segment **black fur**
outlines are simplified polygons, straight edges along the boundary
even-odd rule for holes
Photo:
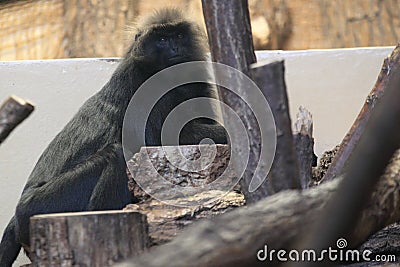
[[[36,214],[63,212],[72,212],[92,210],[121,209],[131,201],[131,195],[127,187],[126,167],[121,146],[121,135],[123,119],[128,103],[137,89],[145,80],[158,71],[177,63],[196,60],[205,60],[206,54],[204,48],[205,39],[198,26],[185,20],[179,10],[167,9],[147,18],[138,27],[133,43],[109,81],[98,93],[85,102],[78,112],[49,145],[39,159],[28,180],[16,209],[15,215],[11,220],[4,233],[0,246],[0,267],[11,266],[18,254],[22,244],[25,248],[29,248],[29,218]],[[158,133],[165,117],[172,108],[186,99],[198,96],[214,97],[214,92],[207,85],[195,84],[187,87],[183,90],[168,93],[157,108],[158,113],[162,113],[162,117],[150,116],[150,122],[146,131],[150,135],[145,139],[148,145],[160,145],[160,137]],[[197,119],[187,125],[181,135],[181,143],[194,144],[203,138],[209,136],[222,144],[227,142],[224,129],[207,119]]]

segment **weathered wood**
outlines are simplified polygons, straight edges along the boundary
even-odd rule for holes
[[[348,47],[357,47],[380,46],[394,45],[399,40],[400,30],[397,26],[399,22],[398,11],[399,13],[399,4],[397,0],[371,0],[367,1],[363,0],[302,0],[294,1],[286,0],[292,23],[292,29],[291,34],[287,41],[281,49],[339,48]],[[265,5],[265,9],[274,10],[272,5],[269,6]],[[272,0],[260,0],[263,2],[269,2]]]
[[[209,218],[245,204],[243,195],[237,192],[229,192],[238,181],[238,177],[231,171],[226,172],[230,175],[225,179],[221,176],[227,169],[230,158],[229,150],[227,145],[217,145],[215,156],[210,164],[206,164],[213,156],[213,147],[208,145],[197,146],[192,144],[191,146],[169,147],[144,147],[127,163],[129,171],[129,188],[138,203],[127,206],[126,210],[135,210],[147,215],[149,226],[149,234],[153,245],[159,245],[171,240],[187,226],[202,218]],[[167,157],[167,152],[173,152],[177,155],[181,154],[185,156],[183,164],[177,166],[172,157]],[[207,166],[206,168],[187,172],[194,160],[200,160],[199,165]],[[171,194],[182,189],[189,189],[195,187],[191,194]],[[207,187],[213,183],[217,183],[223,186]],[[149,193],[157,199],[152,198]]]
[[[333,149],[325,151],[319,158],[317,166],[312,168],[312,176],[313,180],[311,186],[310,184],[311,187],[319,185],[321,181],[325,175],[335,156],[339,147],[338,145],[333,148]]]
[[[309,226],[319,218],[321,213],[326,207],[327,202],[336,192],[341,178],[321,185],[321,186],[300,192],[293,190],[281,192],[245,208],[240,208],[206,221],[199,222],[188,228],[179,236],[169,243],[155,248],[150,252],[134,258],[123,264],[118,265],[119,267],[158,266],[172,266],[176,267],[185,266],[256,266],[260,264],[265,267],[266,262],[257,262],[256,252],[267,244],[269,249],[289,248],[295,240],[305,233],[310,234]],[[400,163],[399,151],[387,168],[385,174],[381,177],[371,198],[364,208],[356,229],[363,229],[355,231],[348,241],[352,244],[360,244],[371,235],[385,226],[400,220],[400,173],[399,169]],[[326,232],[322,230],[318,235]]]
[[[123,29],[125,22],[129,22],[130,14],[134,10],[133,17],[151,12],[155,9],[172,5],[177,6],[188,12],[190,17],[203,20],[198,0],[179,0],[173,1],[157,0],[145,1],[141,0],[97,1],[55,0],[0,1],[0,60],[57,58],[66,57],[69,52],[74,55],[78,54],[85,57],[93,56],[94,52],[98,57],[113,56],[120,56],[125,47]],[[395,44],[399,39],[400,33],[398,11],[398,0],[351,0],[299,0],[295,1],[285,0],[249,0],[254,43],[257,49],[276,49],[293,50],[315,48],[330,48],[383,46]],[[76,22],[69,20],[75,15],[79,17]],[[85,13],[88,13],[87,20],[80,19]],[[79,44],[74,41],[85,41],[85,43]],[[117,38],[117,42],[108,42]],[[78,30],[72,29],[78,25]],[[81,32],[83,29],[90,32]],[[116,30],[110,31],[110,27]],[[84,51],[87,47],[88,53]],[[74,33],[78,36],[70,35]]]
[[[200,200],[203,199],[205,204],[194,207],[189,206],[185,206],[187,199],[183,198],[176,198],[174,205],[169,205],[154,199],[148,199],[141,203],[128,205],[124,210],[129,210],[138,211],[147,216],[149,225],[149,235],[151,239],[151,246],[163,244],[172,240],[188,226],[201,219],[209,218],[209,219],[238,207],[243,206],[245,203],[243,195],[237,192],[231,192],[223,194],[225,192],[213,191],[208,191],[208,192],[197,194],[195,197]],[[210,203],[206,202],[211,198],[215,198],[216,200]]]
[[[313,248],[320,251],[334,244],[338,238],[348,238],[350,247],[356,245],[359,240],[353,235],[364,235],[365,228],[370,228],[370,226],[366,226],[367,222],[360,227],[355,229],[358,216],[365,206],[365,202],[370,198],[375,185],[379,180],[393,154],[400,146],[400,105],[397,103],[400,98],[400,67],[397,70],[393,69],[387,74],[387,79],[381,90],[384,94],[375,104],[373,111],[370,116],[363,132],[359,132],[359,140],[352,153],[349,158],[348,168],[346,168],[343,181],[334,197],[331,199],[320,220],[316,221],[311,235],[303,236],[301,248]],[[389,185],[382,193],[376,196],[376,204],[382,214],[386,215],[396,213],[396,210],[392,210],[392,206],[385,206],[381,205],[385,200],[385,195],[393,186]],[[391,57],[400,59],[399,51],[399,47],[397,47]],[[382,211],[383,207],[388,207],[388,211]],[[320,235],[323,230],[324,234]],[[379,215],[380,219],[383,215]]]
[[[228,65],[248,75],[249,73],[250,64],[256,62],[252,40],[250,23],[247,0],[241,1],[232,1],[202,0],[203,9],[209,40],[212,58],[214,61]],[[253,203],[259,200],[262,196],[266,196],[268,191],[267,186],[265,182],[259,187],[260,193],[255,194],[249,192],[249,186],[253,178],[259,181],[263,181],[265,177],[254,177],[254,174],[260,159],[262,139],[257,119],[245,102],[232,92],[222,88],[218,88],[220,99],[227,105],[232,108],[242,121],[249,137],[249,146],[250,148],[247,167],[240,182],[242,191],[244,193],[247,203]],[[233,74],[228,74],[229,78],[236,86],[239,94],[244,100],[247,93],[240,78]],[[231,128],[235,128],[234,123],[228,118],[227,114],[223,114],[224,124]],[[243,160],[242,154],[248,151],[245,149],[233,152],[239,154],[238,159]],[[240,162],[234,162],[235,165],[239,166]],[[265,176],[265,172],[261,174]]]
[[[33,112],[34,106],[30,103],[20,98],[15,96],[10,96],[0,107],[0,145],[4,141],[11,132],[25,119]]]
[[[400,193],[398,192],[399,188],[400,174],[400,150],[397,150],[391,159],[390,163],[386,168],[384,175],[379,178],[378,184],[375,188],[370,198],[364,206],[363,213],[358,218],[357,226],[352,229],[350,239],[353,240],[352,244],[359,245],[363,238],[392,223],[400,221],[400,208],[399,210],[400,203],[399,199]],[[355,189],[352,194],[357,193]]]
[[[213,61],[225,64],[247,73],[251,64],[256,62],[256,59],[253,46],[251,30],[247,0],[239,1],[202,0],[203,12],[205,19],[212,57]]]
[[[63,49],[63,42],[65,41],[63,33],[63,26],[64,0],[43,0],[35,1],[25,0],[23,1],[0,1],[0,60],[16,60],[39,59],[60,58],[65,57]]]
[[[139,267],[172,266],[177,267],[190,266],[203,267],[220,266],[254,266],[257,251],[267,244],[269,248],[276,249],[288,246],[293,239],[301,233],[312,220],[316,218],[325,204],[325,198],[331,196],[335,190],[338,181],[333,181],[318,188],[301,192],[293,190],[281,192],[261,200],[253,205],[237,209],[219,216],[211,220],[204,220],[193,225],[172,241],[164,245],[153,248],[151,252],[138,257],[133,258],[128,262],[118,265],[118,267]]]
[[[385,59],[382,68],[375,85],[369,94],[358,116],[349,131],[344,138],[334,159],[323,179],[323,181],[328,181],[343,173],[349,158],[359,143],[362,135],[370,122],[373,113],[376,113],[375,108],[381,100],[387,89],[390,77],[395,76],[400,76],[400,46],[398,45],[389,57]]]
[[[275,125],[277,134],[277,138],[275,154],[272,166],[268,174],[268,178],[266,184],[267,192],[261,188],[252,193],[252,199],[260,199],[264,197],[284,190],[301,188],[299,178],[299,166],[297,156],[294,145],[293,138],[291,121],[289,111],[289,106],[284,76],[284,61],[267,64],[261,62],[253,65],[250,74],[254,81],[258,86],[268,101],[270,107],[275,121]],[[311,174],[311,166],[310,171]]]
[[[292,19],[292,15],[288,8],[292,1],[284,0],[251,0],[249,3],[250,14],[254,45],[257,50],[272,50],[283,49],[284,45],[286,44],[292,33],[293,22]]]
[[[131,192],[138,193],[143,197],[144,195],[138,191],[137,185],[148,194],[157,199],[175,206],[197,206],[212,202],[221,197],[229,191],[238,183],[239,179],[231,166],[227,166],[230,160],[229,147],[226,145],[188,145],[190,146],[170,147],[166,146],[162,147],[143,147],[127,164],[131,174],[128,184]],[[215,192],[212,194],[206,194],[201,198],[198,194],[210,192],[211,191]]]
[[[96,212],[64,213],[57,214],[39,215],[32,217],[30,222],[31,242],[32,251],[30,257],[34,266],[111,266],[115,263],[144,251],[149,246],[148,228],[146,216],[137,212],[119,211],[100,211]]]
[[[297,114],[297,118],[294,124],[294,143],[296,150],[297,159],[299,164],[299,172],[300,178],[301,188],[305,189],[308,188],[311,182],[312,174],[312,168],[314,161],[314,147],[313,130],[313,126],[312,115],[308,110],[301,106]]]
[[[127,42],[131,42],[133,38],[123,31],[127,24],[131,23],[137,14],[138,1],[132,0],[112,0],[106,1],[90,0],[41,0],[35,1],[26,0],[22,1],[0,1],[0,60],[30,59],[40,59],[74,57],[109,57],[122,56],[127,46]]]
[[[126,47],[126,40],[133,42],[132,36],[125,35],[123,30],[126,25],[132,22],[137,14],[137,6],[139,1],[129,0],[113,0],[105,1],[79,0],[69,0],[64,2],[64,27],[65,31],[64,42],[65,53],[67,57],[105,57],[122,56]]]
[[[381,46],[394,45],[399,39],[400,33],[398,11],[398,0],[350,0],[261,0],[249,0],[249,6],[254,45],[258,49],[280,49],[287,50],[332,48],[359,47]],[[141,1],[146,8],[140,8],[140,14],[170,3],[162,0],[153,0],[151,1]],[[187,0],[181,5],[182,0],[173,2],[178,3],[179,7],[187,10],[187,2],[197,4],[198,0]],[[198,14],[196,8],[194,14]]]
[[[400,223],[395,223],[390,225],[379,231],[370,237],[366,242],[361,245],[359,249],[362,251],[367,249],[371,251],[375,255],[381,255],[398,254],[400,250]],[[400,255],[396,255],[399,257]]]

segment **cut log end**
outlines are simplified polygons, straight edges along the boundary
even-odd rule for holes
[[[142,252],[149,246],[148,228],[146,216],[137,212],[127,211],[99,211],[97,212],[65,213],[42,215],[38,215],[31,218],[30,230],[31,234],[31,251],[30,258],[35,266],[108,266]]]
[[[2,143],[11,132],[25,119],[31,114],[34,109],[34,107],[31,103],[20,98],[16,96],[10,96],[0,107],[0,143]]]

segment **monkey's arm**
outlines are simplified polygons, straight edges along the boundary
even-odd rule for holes
[[[13,262],[14,262],[20,252],[21,246],[16,240],[15,229],[15,217],[12,217],[4,232],[0,245],[0,266],[5,267],[11,267]]]
[[[127,178],[125,170],[125,162],[123,158],[121,144],[112,144],[98,152],[79,164],[75,167],[43,184],[39,184],[26,190],[21,197],[16,209],[16,216],[19,234],[19,241],[24,244],[29,244],[29,218],[34,215],[46,213],[71,212],[93,209],[122,208],[130,202],[130,195],[127,186]]]
[[[228,140],[228,135],[224,127],[218,124],[214,123],[199,123],[199,120],[194,120],[186,125],[182,130],[180,134],[180,145],[186,145],[197,144],[205,138],[209,138],[213,140],[217,144],[227,144]]]

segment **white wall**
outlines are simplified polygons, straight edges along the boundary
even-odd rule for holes
[[[259,53],[258,58],[271,60],[284,59],[286,67],[286,80],[292,121],[295,120],[298,108],[301,104],[306,107],[313,115],[314,126],[315,148],[317,155],[321,155],[325,150],[330,149],[339,144],[358,114],[368,94],[373,87],[380,71],[384,58],[391,53],[394,47],[380,47],[378,48],[340,49],[324,50],[288,51],[267,51]]]
[[[112,61],[91,59],[69,60],[23,61],[11,62],[0,62],[0,102],[4,101],[8,96],[13,94],[30,101],[34,104],[36,109],[27,120],[17,127],[0,147],[0,233],[2,233],[13,213],[25,182],[41,153],[47,145],[79,108],[85,100],[101,88],[108,79],[118,63]],[[14,266],[20,266],[24,261],[20,259]]]
[[[74,59],[64,60],[0,62],[0,103],[12,94],[31,101],[37,107],[33,114],[17,128],[0,147],[0,207],[0,233],[2,233],[13,213],[26,179],[44,148],[72,116],[86,99],[100,89],[108,79],[117,65],[116,60],[98,59]],[[258,53],[258,59],[285,59],[287,84],[292,117],[293,121],[299,105],[303,105],[312,112],[314,120],[314,132],[317,154],[321,154],[324,150],[329,149],[339,143],[351,125],[370,90],[372,89],[384,58],[391,52],[392,47],[377,48],[307,51],[267,51]],[[20,261],[13,266],[18,266],[24,261]]]

